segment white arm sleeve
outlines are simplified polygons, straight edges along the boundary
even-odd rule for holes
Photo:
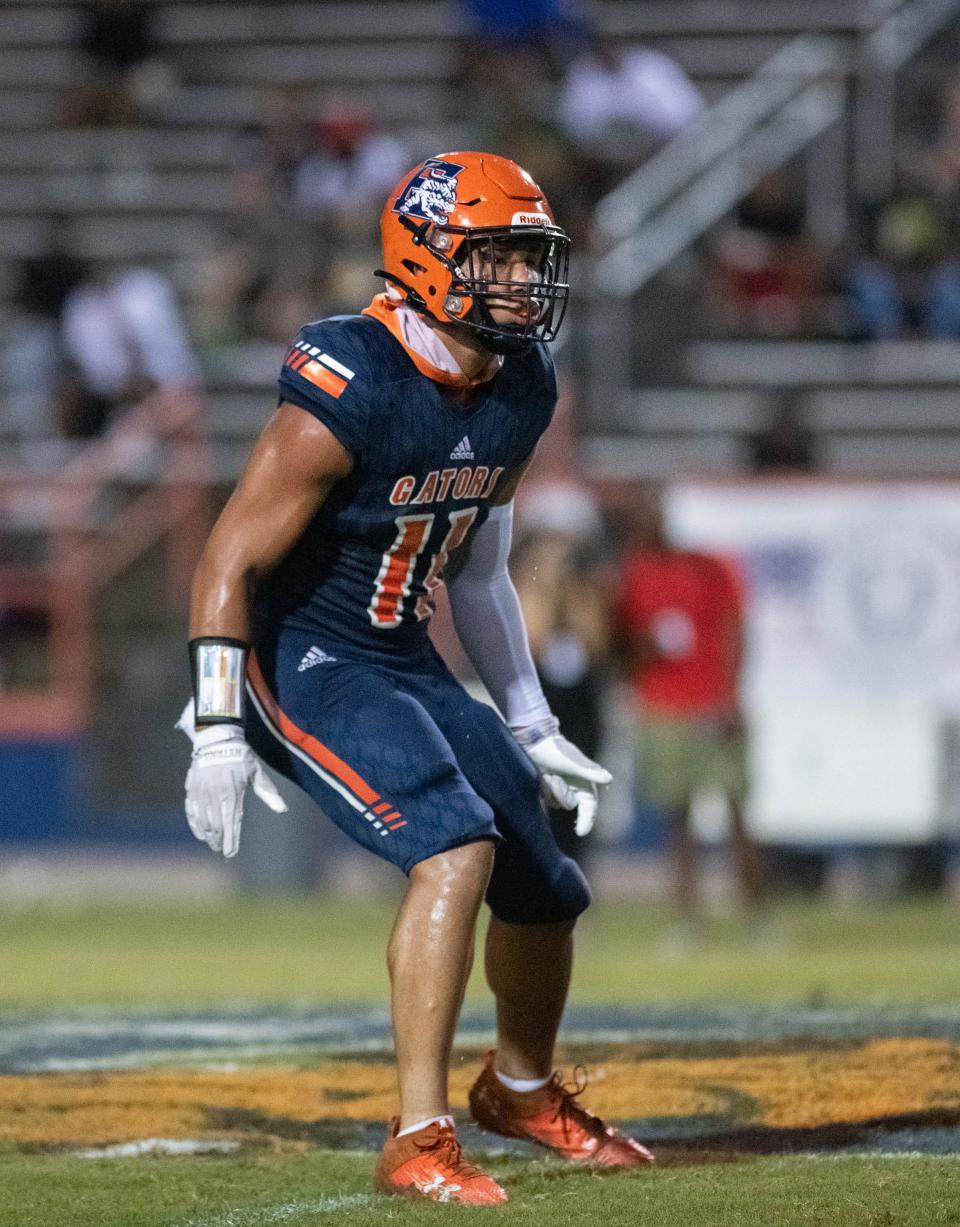
[[[510,577],[507,564],[511,546],[513,502],[504,505],[491,507],[486,521],[472,534],[468,559],[448,585],[454,623],[461,642],[473,666],[511,729],[529,731],[540,737],[556,733],[558,725],[546,702],[531,655],[518,596]]]

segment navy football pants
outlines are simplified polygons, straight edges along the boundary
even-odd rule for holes
[[[469,697],[428,642],[416,655],[386,662],[327,643],[318,651],[318,633],[283,630],[277,637],[260,641],[248,662],[246,732],[249,743],[269,766],[298,784],[339,827],[360,844],[407,872],[417,863],[446,850],[483,838],[498,841],[487,901],[495,915],[509,923],[542,923],[573,918],[589,906],[590,893],[579,867],[558,849],[539,798],[537,773],[494,709]]]

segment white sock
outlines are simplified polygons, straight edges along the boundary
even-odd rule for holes
[[[404,1136],[418,1131],[434,1123],[448,1126],[452,1128],[454,1124],[453,1116],[445,1115],[439,1115],[421,1120],[399,1131],[397,1137]]]
[[[498,1080],[509,1089],[518,1093],[530,1092],[543,1088],[550,1080],[549,1076],[538,1079],[518,1079],[507,1076],[494,1067],[494,1072]]]

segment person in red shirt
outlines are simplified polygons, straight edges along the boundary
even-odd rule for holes
[[[631,513],[629,542],[619,578],[617,612],[627,656],[630,680],[640,714],[639,783],[645,797],[668,816],[675,872],[675,897],[681,921],[672,935],[686,944],[698,938],[701,928],[697,887],[697,854],[690,823],[691,804],[698,792],[707,787],[722,790],[727,800],[733,858],[741,894],[759,933],[767,893],[761,856],[745,830],[743,811],[748,785],[745,730],[737,698],[743,653],[743,589],[740,577],[732,564],[714,555],[673,547],[666,535],[661,498],[653,491],[644,491]]]

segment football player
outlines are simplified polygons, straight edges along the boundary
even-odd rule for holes
[[[606,772],[563,737],[539,687],[508,566],[513,495],[555,407],[557,384],[545,344],[556,336],[567,301],[568,242],[533,179],[516,164],[488,153],[449,153],[423,161],[390,194],[381,218],[385,292],[361,313],[306,324],[285,355],[277,408],[208,541],[194,580],[190,617],[195,707],[184,714],[195,744],[186,785],[186,811],[194,835],[228,857],[237,851],[244,793],[249,785],[275,810],[283,804],[258,760],[299,784],[352,839],[401,868],[410,881],[388,945],[400,1107],[377,1165],[376,1186],[385,1192],[472,1204],[502,1203],[506,1191],[462,1156],[449,1112],[447,1078],[454,1031],[472,961],[476,918],[484,898],[492,911],[486,948],[486,975],[496,999],[497,1042],[470,1094],[471,1114],[487,1130],[540,1143],[571,1159],[623,1167],[648,1163],[650,1153],[585,1110],[553,1070],[553,1049],[571,974],[573,922],[591,900],[585,880],[551,835],[541,798],[577,812],[578,831],[589,830]],[[427,633],[433,598],[445,581],[462,644],[502,715],[472,699],[442,663]]]

